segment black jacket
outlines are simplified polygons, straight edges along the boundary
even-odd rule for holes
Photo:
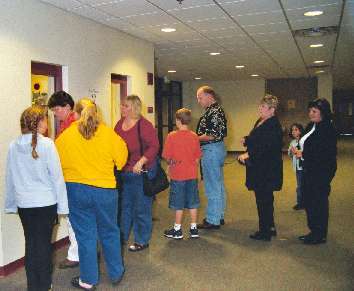
[[[283,181],[282,141],[282,131],[281,126],[277,117],[273,116],[257,127],[260,120],[257,121],[254,128],[246,138],[245,136],[245,145],[250,158],[246,163],[246,187],[250,190],[261,191],[259,190],[277,191],[281,190]]]
[[[315,130],[305,141],[303,151],[303,167],[305,179],[317,185],[330,184],[330,183],[334,176],[337,168],[336,155],[337,157],[337,134],[335,128],[330,120],[326,120],[316,124]],[[310,122],[306,128],[306,132],[310,131],[314,125]]]

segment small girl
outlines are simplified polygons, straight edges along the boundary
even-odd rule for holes
[[[20,121],[22,134],[10,144],[7,158],[6,179],[6,190],[5,213],[18,213],[23,227],[25,239],[25,267],[27,279],[27,291],[47,291],[51,289],[52,279],[52,251],[51,240],[54,223],[58,214],[68,214],[67,194],[58,154],[53,141],[43,135],[47,130],[47,110],[40,106],[33,106],[28,108],[22,113]]]
[[[299,141],[303,134],[304,130],[303,126],[301,124],[295,123],[291,125],[289,135],[293,139],[290,143],[288,151],[288,155],[292,158],[292,162],[293,168],[296,173],[297,186],[296,190],[297,194],[297,204],[292,208],[295,210],[299,210],[304,209],[303,203],[302,192],[302,177],[303,173],[300,159],[296,158],[295,151],[300,149],[299,142]]]

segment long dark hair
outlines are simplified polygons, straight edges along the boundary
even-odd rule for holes
[[[292,134],[293,127],[295,127],[299,129],[300,133],[300,137],[302,137],[304,133],[304,126],[303,128],[302,124],[298,123],[294,123],[290,126],[289,131],[289,136],[290,138],[294,138]]]
[[[308,109],[313,108],[317,108],[319,111],[320,109],[321,116],[323,121],[328,121],[332,120],[332,116],[331,107],[328,101],[324,98],[318,98],[314,100],[309,102],[308,105]]]

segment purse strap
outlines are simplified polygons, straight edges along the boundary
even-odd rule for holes
[[[138,129],[137,127],[138,133],[138,138],[140,146],[140,153],[142,157],[143,155],[143,145],[141,135],[140,123],[141,119],[141,117],[138,121]]]

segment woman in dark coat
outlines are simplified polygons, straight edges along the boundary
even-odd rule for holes
[[[306,244],[318,244],[326,242],[328,225],[329,205],[328,199],[331,188],[330,184],[335,174],[337,166],[336,161],[337,149],[336,145],[337,141],[337,135],[331,119],[331,110],[329,102],[325,99],[319,98],[308,104],[310,122],[306,129],[306,133],[300,140],[300,149],[296,153],[297,157],[301,159],[303,163],[303,175],[304,203],[307,216],[307,223],[311,233],[298,237]]]
[[[270,241],[272,235],[276,235],[276,231],[274,225],[273,191],[277,191],[281,190],[283,177],[282,170],[282,130],[278,118],[274,115],[278,104],[277,98],[271,95],[267,95],[260,101],[259,112],[260,116],[250,134],[240,141],[247,147],[247,152],[239,156],[238,160],[246,165],[246,185],[248,189],[255,192],[259,221],[259,231],[250,235],[250,239]]]

